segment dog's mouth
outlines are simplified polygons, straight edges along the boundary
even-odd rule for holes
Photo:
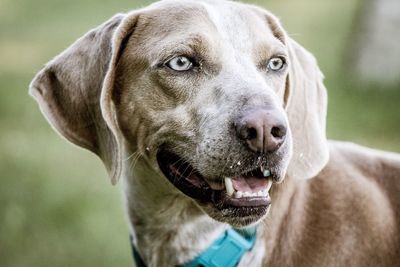
[[[205,177],[189,163],[174,153],[161,148],[157,154],[157,158],[160,169],[163,173],[174,186],[186,195],[196,200],[202,204],[211,204],[220,211],[227,210],[233,211],[234,215],[245,217],[247,216],[264,215],[271,203],[269,192],[271,188],[273,179],[273,175],[271,171],[260,166],[249,171],[228,177],[219,177],[211,179]]]

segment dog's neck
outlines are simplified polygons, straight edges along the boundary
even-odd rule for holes
[[[148,266],[174,266],[192,260],[200,252],[207,248],[213,240],[214,240],[228,228],[228,225],[216,222],[204,213],[200,209],[194,202],[177,191],[170,182],[163,177],[161,177],[148,166],[145,161],[138,161],[133,170],[125,170],[124,177],[124,189],[126,203],[133,239],[133,243],[141,256]]]
[[[193,201],[177,191],[169,181],[152,170],[145,161],[138,160],[133,169],[125,170],[124,175],[124,186],[126,206],[128,213],[134,245],[148,266],[175,266],[191,260],[203,251],[227,229],[229,225],[217,222],[204,213]],[[263,222],[260,226],[257,235],[256,249],[251,252],[258,255],[246,255],[239,266],[244,266],[250,262],[258,261],[264,258],[265,246],[274,244],[274,233],[279,230],[273,225],[278,225],[284,212],[290,198],[288,194],[279,194],[281,197],[273,197],[273,207],[269,215],[270,219]],[[265,244],[259,244],[265,240],[270,240]],[[286,182],[285,188],[289,187]]]

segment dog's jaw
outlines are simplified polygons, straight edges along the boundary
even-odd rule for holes
[[[162,147],[157,150],[157,159],[158,167],[167,180],[178,190],[196,202],[209,216],[218,221],[229,224],[234,227],[244,227],[255,224],[267,215],[271,204],[270,192],[272,184],[282,180],[283,175],[276,170],[283,169],[282,160],[274,160],[265,156],[255,156],[254,161],[250,160],[243,161],[243,167],[239,160],[236,162],[238,166],[234,168],[226,167],[227,171],[223,171],[221,168],[214,171],[218,176],[212,175],[207,177],[202,175],[202,170],[197,169],[192,165],[193,159],[182,158],[167,148]],[[228,163],[223,164],[223,159],[221,159],[222,165],[229,166]],[[222,156],[218,157],[213,157],[215,161]],[[277,162],[272,165],[271,162]]]

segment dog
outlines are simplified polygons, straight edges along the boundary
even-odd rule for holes
[[[85,35],[46,65],[31,82],[30,93],[37,101],[44,115],[57,132],[71,142],[97,154],[104,164],[114,185],[120,178],[124,185],[124,193],[136,263],[149,266],[177,266],[195,262],[199,266],[400,266],[400,155],[379,151],[344,142],[328,141],[325,133],[327,98],[322,74],[314,57],[287,34],[276,17],[258,6],[220,0],[165,0],[126,14],[118,14]],[[219,239],[227,251],[217,250],[215,261],[226,262],[222,265],[213,265],[196,260]],[[250,247],[231,253],[236,245],[230,229],[244,238],[253,237]]]

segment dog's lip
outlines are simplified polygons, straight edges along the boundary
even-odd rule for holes
[[[195,169],[187,162],[175,154],[166,149],[160,149],[157,153],[157,158],[158,164],[160,169],[163,173],[173,185],[186,195],[194,199],[202,201],[206,201],[211,198],[213,194],[213,190],[209,185]]]
[[[259,207],[265,207],[271,205],[271,200],[268,192],[272,183],[271,177],[259,177],[250,175],[256,175],[260,176],[259,170],[250,171],[246,177],[246,174],[233,176],[230,178],[233,182],[235,188],[234,193],[228,194],[224,184],[224,180],[221,176],[219,179],[208,179],[204,177],[186,161],[175,154],[166,149],[160,149],[157,154],[158,165],[163,173],[174,186],[186,195],[198,201],[205,203],[211,202],[216,206],[222,209],[232,207],[238,208]],[[255,183],[262,184],[269,184],[267,191],[262,195],[257,195],[256,192],[252,192],[253,189],[259,191]],[[240,188],[245,188],[252,193],[247,196],[242,196],[238,197],[238,193],[241,195]]]

